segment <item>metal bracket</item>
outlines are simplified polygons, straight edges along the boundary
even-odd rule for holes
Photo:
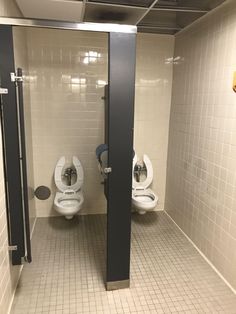
[[[16,251],[17,249],[17,245],[10,245],[9,247],[8,245],[8,250],[11,251]]]
[[[105,174],[108,174],[112,172],[112,168],[110,167],[106,167],[108,168],[104,168],[104,170],[103,170]]]
[[[6,88],[0,88],[0,95],[7,94],[8,94],[8,89]]]
[[[23,82],[23,77],[22,76],[18,76],[13,72],[10,73],[11,79],[11,81],[14,82]]]

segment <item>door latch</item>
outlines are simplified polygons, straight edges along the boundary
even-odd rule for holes
[[[8,94],[8,89],[6,88],[0,88],[0,95],[7,94]]]
[[[112,168],[110,167],[106,167],[108,168],[104,168],[104,170],[103,170],[105,174],[108,174],[112,172]]]
[[[17,245],[10,245],[9,247],[8,245],[8,250],[11,251],[16,251],[17,249]]]
[[[13,72],[10,73],[11,79],[11,81],[14,82],[23,82],[23,77],[22,76],[18,76]]]

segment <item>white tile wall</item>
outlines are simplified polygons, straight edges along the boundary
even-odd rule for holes
[[[104,92],[103,87],[97,83],[107,82],[107,35],[82,32],[77,33],[73,32],[53,30],[37,30],[33,29],[28,32],[29,62],[31,80],[31,101],[34,154],[35,188],[39,185],[45,185],[51,187],[52,195],[48,201],[42,201],[36,200],[37,216],[56,215],[53,209],[53,201],[56,190],[53,178],[54,167],[59,157],[65,155],[69,158],[74,154],[78,156],[82,163],[85,170],[85,201],[82,213],[101,213],[105,211],[106,207],[94,152],[97,145],[103,142],[104,114],[104,104],[101,98]],[[160,36],[144,34],[138,34],[137,53],[137,66],[135,108],[135,149],[140,156],[145,153],[149,155],[153,163],[154,171],[154,177],[153,188],[160,198],[158,208],[163,210],[165,189],[167,149],[172,80],[172,64],[166,64],[166,59],[171,58],[173,54],[174,37],[170,36]],[[88,64],[84,63],[87,51],[96,51],[102,55],[96,62]],[[152,145],[154,140],[157,145]]]
[[[19,276],[20,268],[17,266],[12,267],[8,250],[8,235],[7,230],[6,207],[5,200],[4,177],[3,171],[2,148],[2,138],[0,135],[0,313],[7,313],[12,300],[18,277]],[[14,1],[10,0],[0,0],[0,16],[19,16],[21,15]],[[22,52],[20,51],[15,51],[16,55]]]
[[[236,69],[236,1],[229,2],[176,37],[175,57],[181,56],[181,60],[174,67],[173,91],[172,100],[166,194],[166,209],[171,216],[218,269],[232,285],[236,289],[236,95],[232,90],[233,73]]]
[[[104,93],[104,86],[107,81],[108,70],[107,65],[107,52],[108,40],[107,35],[89,32],[78,32],[57,30],[31,29],[28,33],[29,65],[31,81],[30,85],[33,141],[33,159],[35,178],[35,187],[42,185],[48,186],[52,192],[50,199],[46,201],[36,200],[37,216],[41,217],[45,216],[56,215],[53,205],[56,189],[53,177],[55,167],[58,160],[61,156],[66,156],[69,162],[74,154],[81,162],[85,173],[83,190],[85,201],[81,213],[86,214],[106,212],[106,203],[96,161],[95,150],[98,145],[104,142],[104,101],[102,97]],[[91,56],[85,56],[89,51]]]
[[[168,63],[167,59],[172,58],[174,53],[174,36],[146,34],[138,34],[137,39],[136,83],[135,96],[135,116],[134,139],[134,147],[137,154],[141,159],[144,153],[150,157],[154,171],[154,178],[152,188],[159,198],[157,209],[164,209],[165,190],[168,140],[170,110],[172,83],[172,71],[173,67],[172,63]]]

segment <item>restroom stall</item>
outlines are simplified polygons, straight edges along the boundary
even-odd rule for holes
[[[8,91],[1,95],[2,104],[1,109],[2,129],[4,146],[5,173],[7,197],[8,228],[13,265],[21,265],[24,259],[31,263],[31,237],[38,219],[46,216],[49,220],[56,214],[52,207],[56,191],[53,175],[58,158],[62,156],[72,157],[75,153],[85,166],[84,215],[95,213],[99,206],[107,214],[106,273],[106,288],[112,290],[129,286],[130,240],[132,173],[135,58],[136,27],[106,29],[106,25],[85,31],[78,30],[80,24],[69,23],[63,26],[55,22],[52,27],[39,22],[38,27],[30,28],[27,20],[14,20],[2,19],[0,28],[2,45],[0,50],[1,58],[0,70],[1,80],[1,87]],[[108,165],[109,171],[107,183],[107,203],[104,197],[97,203],[96,193],[104,188],[100,183],[99,171],[95,174],[96,159],[95,151],[98,139],[104,141],[104,87],[108,83],[108,120],[105,127],[108,135]],[[35,198],[35,190],[44,186],[48,189],[48,198],[44,200]],[[96,41],[96,32],[101,29],[102,43],[100,39]],[[93,189],[94,185],[86,184],[86,180],[95,182],[98,186]],[[92,110],[85,110],[90,105]],[[127,174],[125,182],[123,173]],[[86,29],[85,23],[81,29]],[[26,53],[20,54],[23,49]],[[82,52],[77,49],[81,47]]]

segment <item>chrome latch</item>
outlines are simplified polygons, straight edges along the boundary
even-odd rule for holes
[[[22,76],[18,76],[13,72],[10,73],[11,79],[11,81],[14,82],[23,82],[23,77]]]
[[[108,168],[104,168],[104,170],[103,170],[105,174],[108,174],[112,172],[112,168],[110,167],[106,167]]]
[[[0,95],[7,94],[8,94],[8,89],[6,88],[0,88]]]
[[[8,250],[11,251],[16,251],[17,249],[17,245],[10,245],[12,246],[8,246]]]

